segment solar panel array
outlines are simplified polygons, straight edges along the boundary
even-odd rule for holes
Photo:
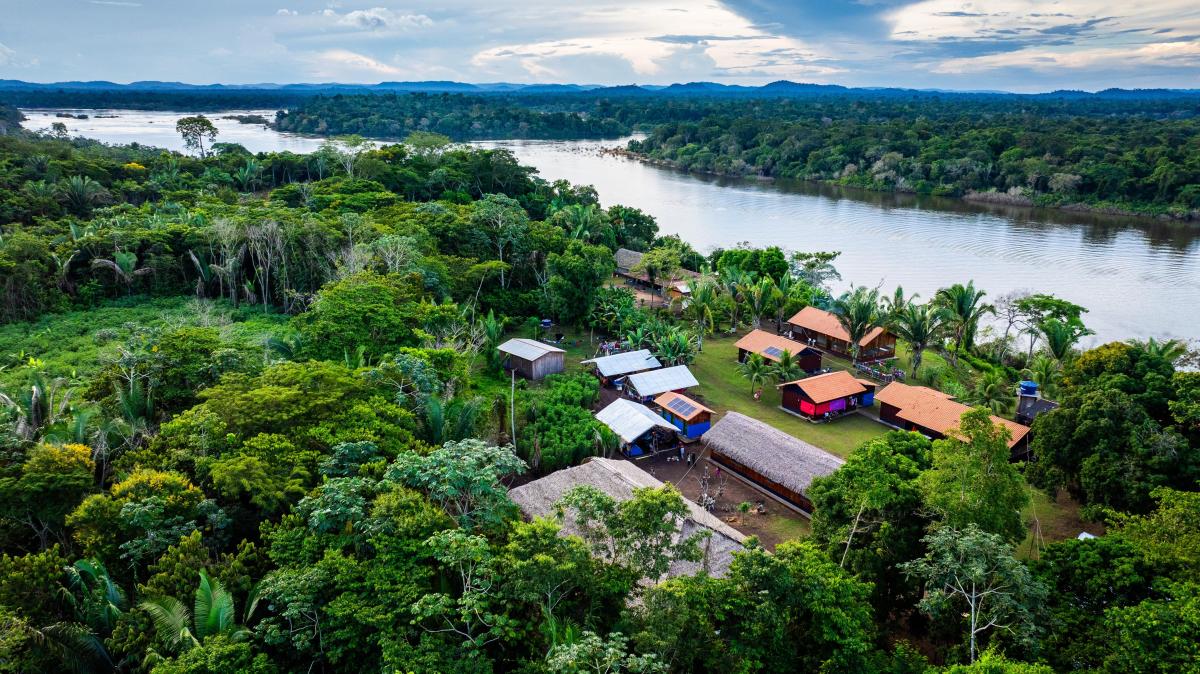
[[[696,407],[684,399],[677,398],[672,400],[668,404],[668,408],[674,411],[682,418],[690,417],[695,411]]]
[[[781,356],[783,351],[779,347],[773,346],[769,346],[764,350],[764,354],[777,358]]]

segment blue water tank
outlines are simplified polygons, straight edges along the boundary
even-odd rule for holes
[[[1036,396],[1038,391],[1038,385],[1036,382],[1027,380],[1019,382],[1019,391],[1021,396]]]

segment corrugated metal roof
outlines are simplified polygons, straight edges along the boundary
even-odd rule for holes
[[[627,352],[581,361],[585,363],[594,363],[602,376],[611,377],[647,370],[660,368],[661,364],[647,348],[642,350]]]
[[[535,340],[520,338],[515,338],[507,341],[497,347],[500,352],[512,355],[525,360],[533,361],[549,353],[565,353],[564,350]]]
[[[629,385],[633,386],[640,396],[656,396],[664,392],[689,388],[694,386],[698,386],[698,382],[687,367],[683,365],[671,367],[630,375],[627,379]]]
[[[615,400],[602,410],[595,414],[596,418],[607,426],[624,441],[628,443],[633,442],[655,426],[661,427],[675,431],[675,427],[645,406],[627,399],[621,398]]]

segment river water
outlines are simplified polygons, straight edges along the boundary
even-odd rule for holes
[[[605,206],[618,203],[642,209],[657,218],[661,232],[678,234],[702,251],[744,242],[802,251],[841,250],[836,264],[847,284],[880,285],[888,294],[898,285],[927,299],[939,287],[972,279],[993,298],[1019,289],[1051,293],[1090,308],[1085,321],[1098,335],[1085,339],[1085,345],[1133,337],[1196,337],[1200,332],[1200,225],[1062,212],[1054,210],[970,204],[959,200],[866,192],[806,183],[727,180],[685,174],[600,152],[622,141],[495,141],[477,145],[507,148],[546,178],[595,185]],[[183,150],[173,125],[182,113],[85,110],[88,120],[60,119],[51,111],[26,110],[26,128],[43,129],[55,121],[64,121],[71,133],[114,143],[136,142]],[[221,114],[209,114],[220,130],[218,141],[242,143],[249,151],[312,151],[323,141],[223,119]]]

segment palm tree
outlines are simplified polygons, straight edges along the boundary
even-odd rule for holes
[[[911,350],[912,377],[916,378],[922,362],[923,352],[940,338],[946,317],[945,309],[932,303],[918,305],[910,302],[892,316],[891,327],[896,336],[908,343]]]
[[[857,362],[861,347],[860,343],[867,334],[880,323],[880,303],[878,290],[864,287],[856,287],[841,296],[832,303],[831,310],[849,337],[849,350],[853,362]]]
[[[665,365],[669,366],[692,363],[695,356],[695,350],[693,342],[685,331],[677,327],[672,327],[666,331],[656,336],[653,340],[653,349],[656,355]]]
[[[720,281],[730,301],[730,332],[736,330],[739,324],[739,317],[740,305],[745,299],[742,289],[748,285],[752,278],[751,274],[742,271],[735,267],[727,267],[719,271]]]
[[[493,309],[489,309],[487,316],[481,322],[484,339],[484,348],[488,365],[492,370],[499,370],[502,359],[497,347],[499,346],[503,338],[505,319],[496,319]]]
[[[748,356],[746,360],[738,366],[739,373],[751,383],[751,394],[753,395],[758,388],[764,384],[770,374],[770,369],[766,361],[760,354],[753,353]]]
[[[161,597],[146,599],[138,605],[151,616],[160,642],[172,653],[181,653],[200,645],[208,637],[220,634],[228,636],[231,640],[239,641],[249,637],[249,631],[235,622],[235,606],[233,597],[216,579],[210,579],[205,571],[200,570],[200,583],[195,593],[194,610],[190,610],[180,601],[172,597]],[[253,597],[247,606],[246,617],[251,615],[257,602]]]
[[[1185,341],[1177,339],[1169,339],[1159,340],[1151,337],[1145,340],[1128,340],[1128,344],[1140,348],[1150,355],[1161,357],[1174,365],[1188,353],[1188,346]]]
[[[762,316],[767,313],[772,303],[777,300],[780,293],[774,281],[769,277],[764,276],[760,279],[743,284],[739,289],[741,295],[744,299],[750,314],[752,328],[757,329],[761,327]]]
[[[456,398],[448,400],[430,395],[425,398],[423,408],[425,416],[423,420],[428,442],[434,446],[440,446],[446,442],[462,440],[473,436],[475,432],[482,407],[482,398]]]
[[[239,184],[242,192],[250,192],[257,186],[262,168],[256,160],[252,157],[247,157],[244,165],[237,170],[233,176],[235,181]]]
[[[804,371],[789,349],[784,349],[780,354],[777,361],[770,368],[772,373],[780,383],[784,383],[794,381],[800,378],[804,373]]]
[[[61,419],[70,416],[71,410],[70,400],[73,390],[65,388],[68,381],[64,378],[56,378],[47,383],[40,373],[35,373],[31,384],[13,397],[0,392],[0,405],[9,408],[11,431],[18,439],[29,442],[39,440],[47,430]]]
[[[939,290],[935,298],[937,303],[948,310],[947,323],[954,336],[955,348],[952,356],[954,364],[957,365],[957,356],[962,347],[971,348],[980,319],[987,314],[994,314],[995,310],[993,306],[984,302],[985,292],[974,287],[973,281],[969,281],[967,285],[957,284]]]
[[[101,184],[89,177],[76,175],[61,181],[57,186],[59,198],[67,204],[74,212],[87,215],[95,205],[102,203],[108,198],[109,193]]]
[[[1041,322],[1037,327],[1045,340],[1047,351],[1059,362],[1066,362],[1070,357],[1074,346],[1082,337],[1093,333],[1078,322],[1063,321],[1056,318],[1050,318]]]
[[[906,298],[902,286],[898,286],[891,297],[884,296],[881,301],[881,313],[889,320],[895,319],[898,314],[914,303],[919,295],[915,294]]]
[[[692,324],[697,340],[697,351],[703,351],[703,336],[712,333],[716,326],[715,311],[719,298],[720,289],[710,277],[705,276],[698,279],[691,284],[690,294],[685,298],[681,298],[681,317],[686,321]]]
[[[135,279],[152,273],[153,269],[149,267],[137,267],[138,260],[136,253],[116,250],[112,260],[98,258],[92,260],[92,266],[96,268],[104,268],[112,271],[117,281],[124,285],[129,293],[132,289],[132,285]]]
[[[985,407],[996,415],[1004,414],[1012,408],[1015,398],[1012,387],[997,370],[985,373],[969,396],[968,400],[971,404]]]
[[[1023,377],[1031,380],[1038,384],[1041,394],[1046,397],[1052,399],[1057,398],[1058,386],[1062,376],[1062,364],[1052,356],[1040,355],[1021,373]]]

